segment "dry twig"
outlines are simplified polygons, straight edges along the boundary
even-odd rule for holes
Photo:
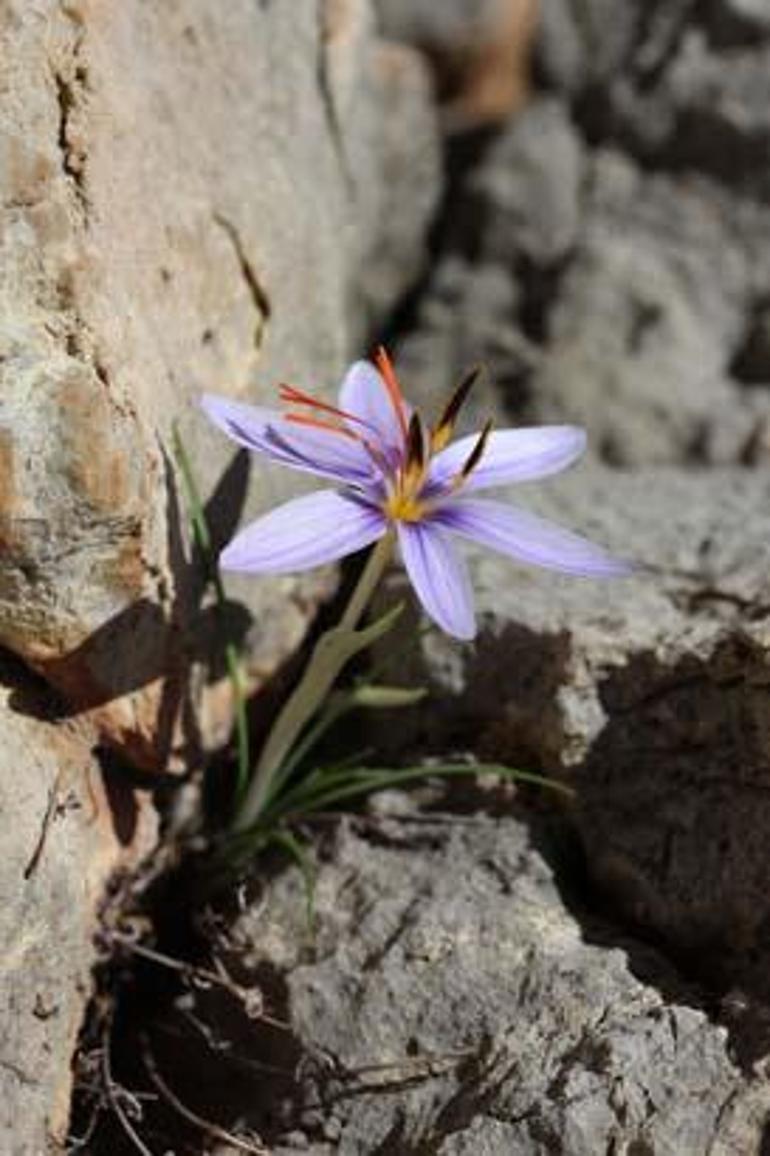
[[[147,1035],[141,1037],[143,1059],[150,1079],[164,1100],[186,1121],[215,1139],[226,1143],[253,1156],[269,1156],[268,1150],[258,1141],[250,1141],[237,1136],[213,1122],[207,1120],[195,1113],[184,1104],[179,1099],[171,1090],[160,1075]]]
[[[112,1077],[110,1056],[112,1023],[110,1017],[105,1024],[102,1036],[102,1046],[101,1067],[105,1093],[111,1108],[128,1137],[142,1156],[156,1156],[153,1152],[146,1146],[136,1131],[120,1103],[120,1094],[127,1095],[126,1090],[117,1086]]]

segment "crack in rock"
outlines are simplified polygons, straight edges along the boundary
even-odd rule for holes
[[[226,235],[233,249],[258,318],[254,332],[254,346],[258,351],[263,344],[266,327],[272,315],[272,303],[247,253],[239,232],[233,223],[221,213],[215,213],[213,219]]]
[[[65,67],[56,67],[53,74],[58,108],[57,147],[61,158],[61,168],[73,192],[84,221],[87,222],[90,207],[86,186],[85,168],[86,164],[86,148],[83,142],[77,140],[73,128],[73,115],[82,103],[88,83],[88,73],[82,55],[85,33],[84,27],[70,18],[76,29]]]

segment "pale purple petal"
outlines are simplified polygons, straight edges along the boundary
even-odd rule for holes
[[[368,361],[361,360],[354,363],[347,372],[340,388],[339,403],[341,409],[359,419],[364,428],[375,432],[383,447],[390,449],[403,446],[403,431],[383,379],[377,368]],[[350,427],[360,431],[363,427],[356,423]]]
[[[277,410],[253,406],[215,395],[205,394],[200,401],[201,407],[210,419],[232,439],[249,450],[264,453],[274,461],[300,471],[347,483],[364,481],[373,475],[373,467],[369,456],[360,444],[345,436],[287,421],[283,413]]]
[[[574,533],[566,530],[527,511],[499,502],[482,499],[458,499],[445,504],[431,516],[432,522],[485,546],[523,562],[578,576],[593,577],[623,577],[636,572],[633,564],[615,557],[601,547]]]
[[[268,427],[267,438],[275,449],[292,457],[295,468],[304,468],[319,475],[339,478],[344,481],[366,481],[375,475],[375,467],[361,443],[348,436],[279,418]]]
[[[397,527],[402,558],[410,580],[426,613],[446,632],[460,639],[471,640],[476,633],[472,591],[465,562],[447,534],[433,524],[400,522]]]
[[[490,435],[480,461],[463,485],[463,493],[484,488],[536,479],[562,471],[582,455],[586,445],[586,434],[581,428],[570,426],[544,426],[495,431]],[[471,435],[451,444],[437,455],[432,462],[427,485],[430,491],[443,489],[462,468],[478,440],[478,435]]]
[[[205,394],[200,399],[200,406],[210,419],[232,439],[248,449],[272,454],[272,450],[267,440],[267,431],[270,425],[282,419],[282,414],[278,410],[254,406],[217,395]]]
[[[290,501],[261,517],[241,531],[220,554],[220,564],[223,569],[267,573],[285,573],[306,570],[338,559],[370,545],[385,533],[387,523],[380,512],[348,495],[328,490],[322,490]]]

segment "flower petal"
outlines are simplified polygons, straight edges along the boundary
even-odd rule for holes
[[[322,490],[287,502],[253,522],[238,534],[220,554],[220,564],[223,569],[267,573],[285,573],[305,570],[335,560],[364,548],[382,536],[386,529],[385,519],[378,510],[359,501],[355,497],[328,490]]]
[[[472,592],[466,565],[448,535],[433,524],[398,522],[397,527],[402,559],[418,597],[428,615],[447,633],[461,639],[471,640],[476,634]]]
[[[480,461],[463,484],[463,491],[468,492],[482,488],[536,479],[561,471],[574,462],[584,451],[586,444],[586,434],[581,428],[572,426],[543,426],[519,429],[507,429],[491,432]],[[432,464],[427,485],[431,491],[443,489],[461,470],[478,441],[478,433],[453,443],[436,455]]]
[[[523,562],[578,576],[595,577],[616,577],[627,576],[635,572],[633,564],[615,557],[599,546],[527,511],[499,502],[482,499],[457,499],[436,510],[432,516],[432,521],[462,536]]]
[[[361,443],[346,435],[293,422],[282,417],[277,421],[272,421],[266,434],[272,450],[289,456],[286,462],[295,468],[352,483],[369,481],[375,474],[375,468],[370,457]]]
[[[358,419],[377,435],[384,448],[388,449],[401,448],[404,440],[402,428],[384,381],[376,367],[368,361],[360,360],[353,364],[347,372],[340,388],[339,399],[340,408]],[[350,425],[352,429],[362,432],[358,423]]]
[[[249,450],[264,453],[274,461],[300,471],[348,483],[364,481],[372,476],[373,470],[371,460],[361,444],[343,435],[287,421],[284,414],[278,410],[253,406],[216,395],[204,394],[200,400],[201,407],[210,419],[232,439]]]
[[[273,453],[267,442],[267,430],[271,424],[283,419],[280,411],[267,408],[254,406],[217,395],[203,394],[199,402],[200,406],[210,419],[232,439],[249,449],[262,452]]]

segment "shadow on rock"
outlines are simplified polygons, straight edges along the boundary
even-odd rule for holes
[[[159,583],[158,601],[145,596],[111,617],[69,653],[41,664],[39,670],[57,694],[42,699],[21,689],[12,695],[10,705],[17,712],[51,720],[74,717],[98,709],[106,739],[119,738],[140,765],[165,765],[177,739],[179,726],[184,737],[182,750],[175,748],[174,754],[189,754],[199,749],[200,739],[190,694],[189,677],[193,665],[203,668],[210,683],[224,677],[224,642],[242,643],[252,619],[241,604],[201,605],[210,579],[210,564],[195,543],[190,560],[185,555],[181,512],[173,470],[167,457],[169,560],[174,592],[163,605],[165,588]],[[211,557],[215,559],[240,519],[248,485],[250,463],[246,451],[238,451],[203,510],[211,535]],[[158,682],[162,686],[150,704],[138,701],[117,716],[103,709]]]

